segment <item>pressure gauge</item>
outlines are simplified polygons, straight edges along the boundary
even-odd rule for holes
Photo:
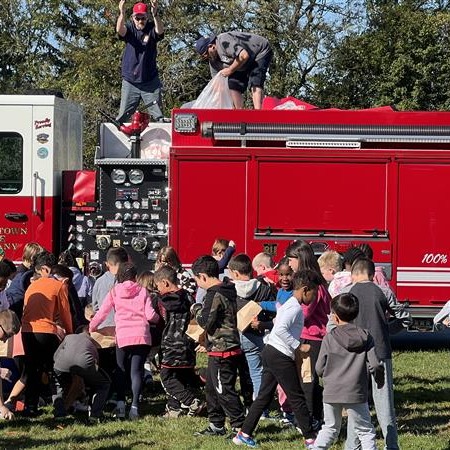
[[[77,243],[76,246],[75,246],[78,251],[82,251],[84,248],[84,247],[82,243]]]
[[[138,169],[132,169],[128,174],[129,179],[130,183],[135,184],[139,184],[143,182],[144,178],[144,174],[142,170]]]
[[[125,201],[123,204],[124,208],[127,209],[131,209],[132,205],[130,201]]]
[[[134,201],[132,204],[133,208],[135,209],[139,209],[140,207],[140,202],[138,201]]]
[[[162,231],[166,228],[165,227],[163,222],[158,222],[156,226],[157,226],[158,231]]]
[[[94,224],[94,221],[92,219],[88,219],[86,222],[86,224],[89,228],[93,228]]]
[[[76,225],[76,230],[78,233],[82,233],[84,231],[84,227],[80,224]]]
[[[82,234],[77,234],[76,236],[76,240],[79,242],[83,242],[84,240],[84,238]]]
[[[115,203],[115,207],[118,209],[122,209],[123,207],[123,205],[121,201],[116,201]]]
[[[125,182],[126,178],[126,174],[124,170],[122,169],[114,169],[111,174],[111,180],[116,184],[121,184]]]

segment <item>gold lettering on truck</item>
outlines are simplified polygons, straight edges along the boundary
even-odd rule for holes
[[[4,228],[0,227],[0,236],[3,235],[27,235],[28,233],[28,231],[26,227],[6,227]]]

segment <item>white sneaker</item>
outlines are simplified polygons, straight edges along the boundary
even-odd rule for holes
[[[124,419],[125,417],[125,402],[123,401],[117,401],[117,403],[116,408],[115,408],[113,413],[113,417],[120,419]]]

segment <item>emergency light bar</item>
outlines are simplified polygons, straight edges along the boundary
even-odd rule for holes
[[[225,123],[205,122],[201,124],[201,136],[218,140],[263,141],[311,141],[315,147],[320,147],[326,142],[328,147],[343,143],[348,147],[349,142],[388,142],[429,143],[450,143],[450,126],[401,125],[397,126],[389,125],[351,125],[329,124],[290,124],[268,123]]]

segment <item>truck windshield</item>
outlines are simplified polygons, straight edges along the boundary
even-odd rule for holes
[[[0,194],[14,194],[18,193],[22,190],[23,182],[23,139],[18,133],[3,133],[0,133]]]

